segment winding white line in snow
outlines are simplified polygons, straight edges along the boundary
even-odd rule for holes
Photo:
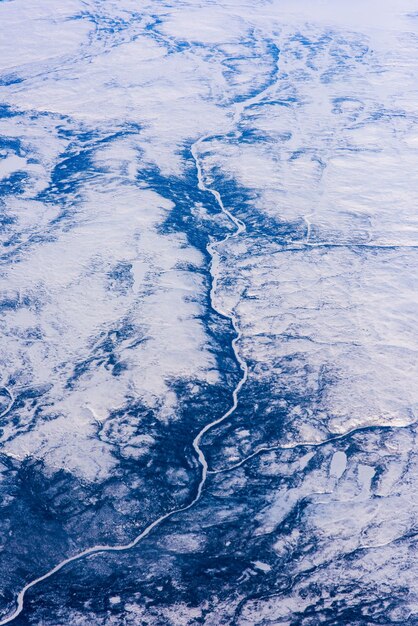
[[[232,347],[237,361],[243,374],[232,393],[233,402],[231,406],[222,416],[203,427],[193,440],[192,445],[202,469],[201,476],[195,496],[189,504],[166,513],[152,522],[138,535],[130,543],[115,545],[96,545],[62,561],[43,575],[33,580],[24,586],[18,594],[16,600],[16,607],[14,612],[0,621],[0,626],[10,623],[22,612],[26,593],[33,587],[49,578],[69,564],[98,553],[127,551],[136,546],[139,542],[150,534],[152,530],[169,518],[179,513],[186,511],[195,505],[200,498],[208,475],[208,464],[200,445],[202,438],[210,429],[224,421],[236,410],[238,403],[238,395],[248,376],[248,367],[245,361],[240,355],[237,348],[241,335],[234,313],[224,311],[215,305],[219,262],[219,254],[215,248],[231,238],[239,236],[246,229],[245,224],[234,216],[225,207],[218,191],[209,188],[205,185],[197,151],[199,144],[210,137],[205,135],[192,145],[191,152],[196,165],[198,181],[198,188],[202,191],[211,193],[215,198],[221,210],[236,227],[234,231],[227,234],[225,238],[219,241],[207,244],[207,249],[212,259],[211,264],[212,284],[210,294],[211,307],[218,313],[230,319],[234,328],[236,335],[232,342]],[[10,406],[0,415],[5,415],[10,409],[14,401],[12,393],[7,389],[11,399]]]
[[[211,135],[205,135],[197,140],[191,147],[191,151],[197,170],[198,188],[213,195],[221,210],[235,226],[235,230],[227,234],[225,238],[207,245],[207,249],[212,259],[211,263],[212,285],[210,293],[210,299],[212,307],[218,313],[231,320],[236,335],[232,342],[232,346],[235,357],[242,371],[242,376],[232,393],[233,402],[230,408],[222,416],[203,427],[193,440],[192,445],[202,469],[201,478],[194,499],[187,505],[166,513],[147,526],[132,542],[113,546],[101,545],[94,546],[62,561],[42,576],[35,579],[22,588],[17,597],[17,606],[14,612],[7,617],[0,620],[0,626],[12,622],[23,610],[24,599],[28,590],[55,574],[68,564],[98,553],[125,551],[134,547],[156,527],[167,519],[192,507],[200,498],[208,473],[208,465],[204,454],[200,447],[201,439],[208,431],[228,418],[236,410],[238,403],[238,394],[248,378],[248,367],[246,362],[240,355],[236,346],[242,336],[234,312],[226,312],[215,305],[219,263],[219,254],[216,248],[231,238],[235,238],[245,231],[246,227],[243,221],[235,217],[224,205],[219,192],[206,186],[198,155],[198,146],[203,142],[211,138]],[[236,125],[246,108],[261,101],[268,93],[273,85],[270,85],[251,98],[235,105],[235,110],[232,116],[233,125]],[[11,404],[7,411],[11,410]]]
[[[316,442],[298,442],[290,444],[278,444],[270,446],[264,446],[257,449],[247,456],[229,466],[214,470],[208,470],[207,473],[212,475],[224,473],[228,472],[240,467],[257,456],[268,452],[280,450],[284,451],[297,449],[300,448],[316,448],[321,447],[333,442],[342,440],[360,432],[364,432],[373,429],[392,429],[394,430],[410,428],[417,422],[411,422],[410,424],[398,425],[373,425],[356,427],[351,430],[344,433],[338,434],[324,440]]]
[[[0,414],[0,418],[1,418],[8,414],[12,407],[15,401],[15,398],[13,393],[8,387],[4,386],[3,387],[9,397],[9,403],[7,407]]]

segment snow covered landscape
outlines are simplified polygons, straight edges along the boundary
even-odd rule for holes
[[[0,473],[0,624],[19,626],[381,626],[418,624],[418,423],[418,5],[411,0],[67,0],[0,0],[0,224],[1,228]]]

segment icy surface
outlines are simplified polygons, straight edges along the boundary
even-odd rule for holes
[[[59,626],[216,626],[417,625],[418,619],[417,521],[418,293],[418,10],[413,0],[180,0],[35,0],[0,0],[0,206],[1,261],[0,444],[0,624]]]

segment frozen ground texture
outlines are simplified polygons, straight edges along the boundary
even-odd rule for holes
[[[410,0],[215,0],[62,0],[0,0],[1,385],[0,392],[0,624],[59,626],[318,626],[417,625],[418,621],[417,313],[418,307],[418,11]],[[95,545],[128,549],[93,552]]]

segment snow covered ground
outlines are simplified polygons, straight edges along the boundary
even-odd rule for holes
[[[0,224],[1,228],[0,475],[0,624],[60,626],[271,625],[289,626],[398,624],[412,626],[418,622],[416,485],[418,196],[418,12],[413,0],[256,0],[252,3],[235,0],[63,0],[0,0]]]

